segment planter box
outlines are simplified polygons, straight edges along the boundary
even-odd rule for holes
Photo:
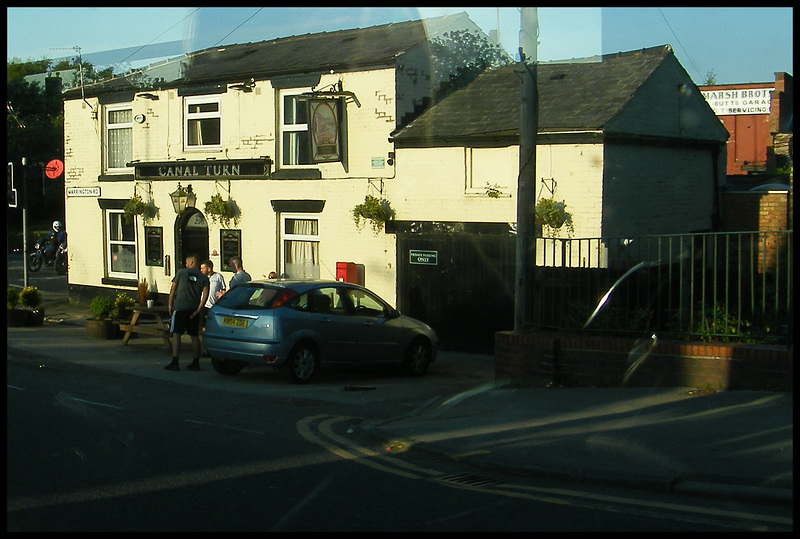
[[[45,309],[35,309],[37,310],[28,311],[28,314],[26,326],[42,326],[44,321],[45,313]]]
[[[27,325],[28,318],[30,311],[23,309],[7,309],[7,327],[22,327]]]
[[[120,338],[119,324],[111,320],[86,320],[85,324],[87,337],[97,339],[115,339]]]
[[[45,313],[44,309],[31,310],[25,309],[7,309],[7,327],[43,326]]]

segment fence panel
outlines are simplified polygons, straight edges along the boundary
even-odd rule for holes
[[[612,238],[584,238],[580,239],[538,238],[536,249],[537,265],[533,290],[533,324],[539,328],[563,331],[578,331],[631,336],[657,334],[668,338],[714,340],[729,342],[791,343],[793,268],[793,230],[776,231],[734,232]]]

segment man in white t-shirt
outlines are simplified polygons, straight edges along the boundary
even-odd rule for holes
[[[217,299],[217,292],[223,293],[227,290],[224,278],[222,274],[214,271],[212,261],[206,260],[200,264],[200,270],[209,280],[209,293],[208,298],[202,310],[200,322],[201,326],[201,332],[205,328],[206,318],[208,311],[215,303]]]

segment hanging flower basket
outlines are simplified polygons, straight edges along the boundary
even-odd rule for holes
[[[387,221],[390,220],[393,214],[388,201],[384,199],[379,199],[371,195],[367,195],[364,202],[355,206],[352,211],[353,218],[357,228],[361,230],[368,220],[376,234],[382,231]]]
[[[565,224],[570,236],[574,233],[572,214],[566,211],[566,205],[564,201],[557,202],[552,198],[539,200],[535,208],[535,223],[540,226],[549,226],[556,234]]]
[[[128,200],[123,209],[125,222],[131,222],[136,215],[141,215],[146,219],[154,217],[158,211],[152,204],[144,202],[142,198],[137,194]]]
[[[238,211],[238,207],[234,201],[230,200],[224,200],[221,195],[218,193],[211,197],[210,201],[206,202],[204,207],[205,213],[211,217],[212,221],[218,222],[224,226],[229,226],[231,220],[237,221]]]

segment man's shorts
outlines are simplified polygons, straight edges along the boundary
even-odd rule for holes
[[[196,316],[192,317],[191,316],[194,311],[186,310],[176,311],[173,314],[173,318],[171,326],[171,332],[181,335],[185,332],[191,336],[198,336],[199,332],[199,321],[201,317],[199,313]]]

